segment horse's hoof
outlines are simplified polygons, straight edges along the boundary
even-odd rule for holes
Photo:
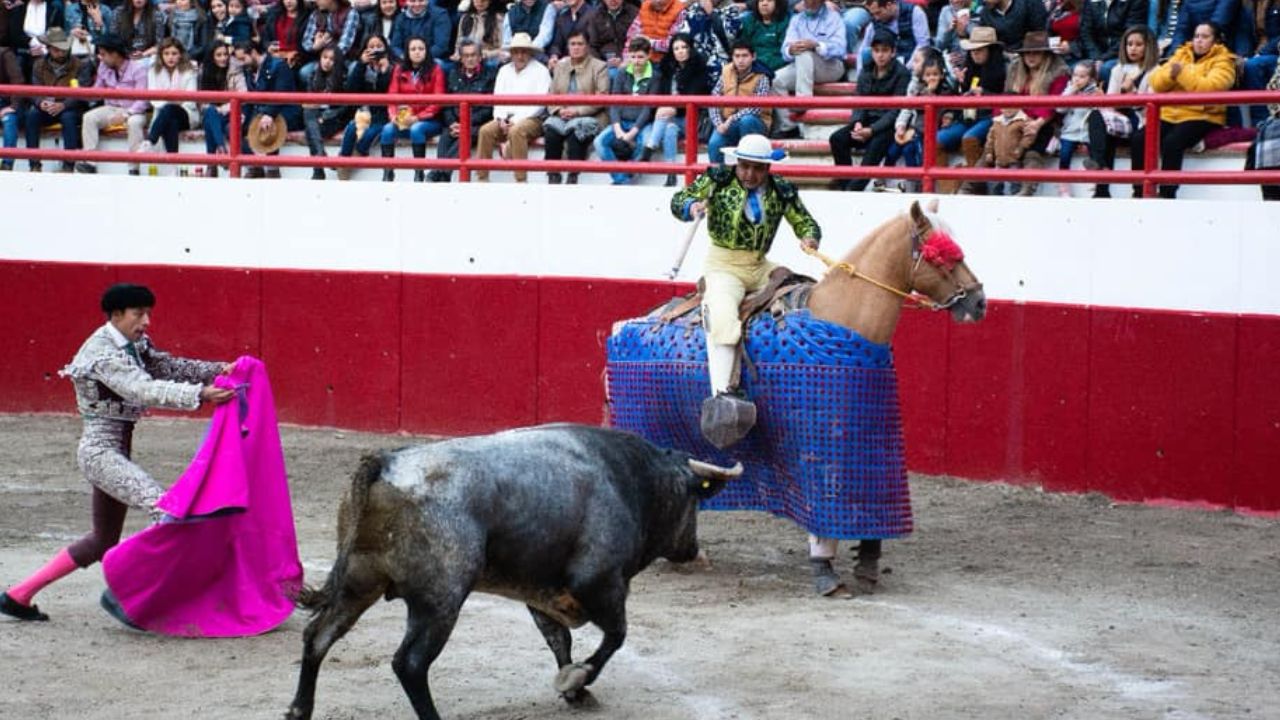
[[[579,663],[563,666],[558,673],[553,683],[554,689],[568,700],[568,695],[584,689],[593,669],[591,665]]]
[[[598,708],[599,704],[594,695],[587,688],[583,688],[569,693],[562,693],[561,697],[572,707],[579,710],[585,710]]]

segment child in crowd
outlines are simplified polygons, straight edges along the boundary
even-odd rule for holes
[[[981,163],[981,167],[994,167],[1000,169],[1020,168],[1025,153],[1032,145],[1036,137],[1036,133],[1027,114],[1019,108],[1003,108],[998,115],[994,117],[985,145]],[[995,195],[1014,195],[1020,192],[1020,183],[997,181],[990,184],[990,194]]]
[[[1080,107],[1059,110],[1063,117],[1059,138],[1059,168],[1065,170],[1070,169],[1073,155],[1078,145],[1089,143],[1089,133],[1087,122],[1088,115],[1092,112],[1091,108]],[[1062,94],[1065,97],[1076,95],[1099,95],[1103,94],[1097,83],[1097,67],[1092,60],[1083,60],[1076,63],[1072,71],[1071,78]],[[1059,183],[1058,194],[1063,197],[1071,197],[1070,186],[1066,183]]]
[[[924,112],[907,108],[900,111],[895,122],[894,140],[889,149],[886,164],[892,166],[901,157],[907,167],[921,167],[923,158]],[[932,49],[919,50],[916,64],[917,70],[913,76],[907,90],[907,97],[924,96],[951,95],[956,93],[947,75],[946,60],[942,54]],[[945,127],[958,120],[959,112],[954,110],[940,110],[939,115],[939,127]],[[915,191],[919,184],[912,180],[902,187],[907,191]]]
[[[226,8],[227,18],[221,32],[231,39],[233,45],[251,41],[253,34],[253,26],[245,10],[245,0],[226,0]]]
[[[310,155],[314,157],[325,157],[324,141],[343,129],[354,113],[353,107],[346,105],[303,105],[305,132]],[[331,44],[322,50],[317,62],[317,72],[312,75],[308,91],[314,93],[343,93],[346,86],[346,65],[341,59],[336,45]],[[312,173],[312,180],[325,180],[325,170],[317,166]]]

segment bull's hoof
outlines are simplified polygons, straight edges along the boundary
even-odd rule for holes
[[[311,716],[311,710],[304,710],[296,706],[291,706],[284,716],[284,720],[310,720]]]
[[[598,708],[599,704],[594,695],[587,688],[583,688],[572,692],[560,694],[566,703],[577,710],[588,710]]]
[[[568,700],[570,694],[583,690],[586,686],[593,668],[590,664],[574,663],[562,667],[558,673],[553,683],[554,689]]]
[[[704,400],[701,411],[700,426],[703,436],[716,448],[723,450],[742,440],[755,425],[757,418],[757,408],[751,401],[732,393],[721,392]]]

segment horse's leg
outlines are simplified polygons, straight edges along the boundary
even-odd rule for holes
[[[869,594],[874,592],[878,583],[880,575],[879,562],[882,550],[882,541],[878,539],[865,539],[860,541],[858,552],[858,559],[854,571],[854,575],[859,593]]]
[[[840,598],[850,597],[850,593],[834,569],[833,562],[837,548],[837,540],[833,538],[820,538],[811,534],[809,538],[809,561],[812,572],[815,592],[821,596]]]

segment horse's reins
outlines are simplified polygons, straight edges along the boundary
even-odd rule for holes
[[[835,261],[818,250],[802,244],[803,251],[822,261],[828,268],[841,270],[854,279],[860,279],[919,306],[934,311],[948,309],[967,296],[969,290],[981,288],[981,283],[968,287],[962,285],[954,279],[951,272],[943,268],[937,268],[952,284],[955,290],[944,302],[939,303],[914,291],[914,277],[924,256],[919,249],[921,234],[918,229],[913,227],[912,232],[912,251],[914,262],[908,281],[908,290],[904,291],[883,282],[860,271],[853,264],[843,261]]]

